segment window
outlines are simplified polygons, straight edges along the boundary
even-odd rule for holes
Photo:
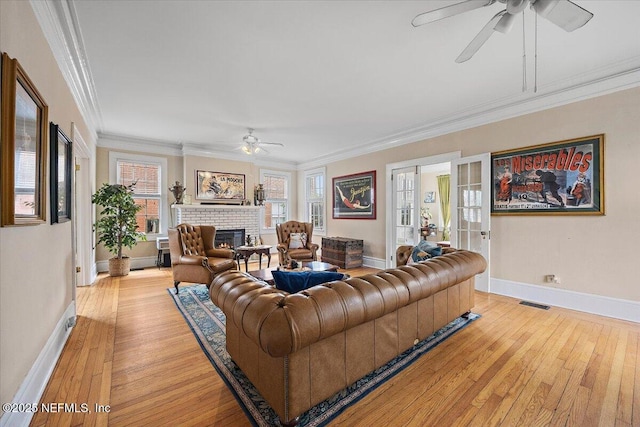
[[[290,183],[291,177],[290,173],[262,170],[260,176],[265,192],[263,230],[269,230],[274,231],[276,224],[280,224],[286,222],[289,218],[290,214],[289,210],[290,206]]]
[[[325,191],[325,168],[305,172],[305,215],[306,221],[312,223],[315,232],[324,233],[325,227],[326,210]]]
[[[165,173],[167,165],[166,159],[153,157],[111,152],[110,157],[110,181],[127,186],[135,183],[134,190],[134,201],[143,208],[137,213],[138,230],[148,235],[166,233],[168,216],[167,207],[165,202],[166,196],[162,191],[167,187]]]

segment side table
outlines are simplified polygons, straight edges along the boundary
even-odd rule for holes
[[[270,265],[271,255],[270,249],[271,251],[272,246],[268,245],[260,245],[258,246],[240,246],[233,249],[236,251],[236,260],[239,264],[240,259],[244,259],[245,265],[245,271],[248,271],[248,261],[249,257],[253,254],[258,254],[259,260],[259,269],[262,269],[261,265],[262,255],[266,255],[268,260],[267,269]]]

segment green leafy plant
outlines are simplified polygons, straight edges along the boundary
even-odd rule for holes
[[[94,224],[94,228],[98,233],[98,243],[103,243],[105,247],[119,259],[123,259],[122,247],[132,248],[138,240],[146,240],[146,234],[137,231],[136,213],[143,207],[135,204],[133,196],[133,188],[135,183],[128,186],[117,184],[105,184],[92,196],[92,203],[102,207],[99,218]]]

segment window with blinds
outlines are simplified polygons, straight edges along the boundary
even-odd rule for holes
[[[263,229],[275,229],[276,224],[284,223],[288,220],[289,212],[289,198],[290,174],[286,173],[270,172],[263,171],[261,174],[261,181],[265,190]]]
[[[120,160],[117,163],[117,177],[118,183],[126,186],[134,184],[134,199],[136,204],[143,208],[137,213],[137,218],[138,230],[150,234],[156,234],[160,233],[161,197],[160,177],[161,173],[161,164]]]

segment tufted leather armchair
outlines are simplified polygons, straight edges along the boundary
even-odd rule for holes
[[[194,283],[204,283],[208,288],[214,277],[224,271],[237,269],[237,264],[235,260],[235,251],[228,249],[216,249],[214,245],[216,229],[212,226],[194,226],[187,224],[180,224],[174,229],[169,229],[168,235],[174,285],[178,294],[178,284],[183,281]]]
[[[286,265],[290,259],[301,261],[317,261],[317,251],[320,246],[312,242],[312,237],[313,227],[311,223],[300,222],[296,221],[289,221],[284,223],[276,225],[276,230],[278,241],[277,249],[278,249],[280,265]],[[289,249],[290,233],[307,233],[307,240],[306,247],[297,249]]]

